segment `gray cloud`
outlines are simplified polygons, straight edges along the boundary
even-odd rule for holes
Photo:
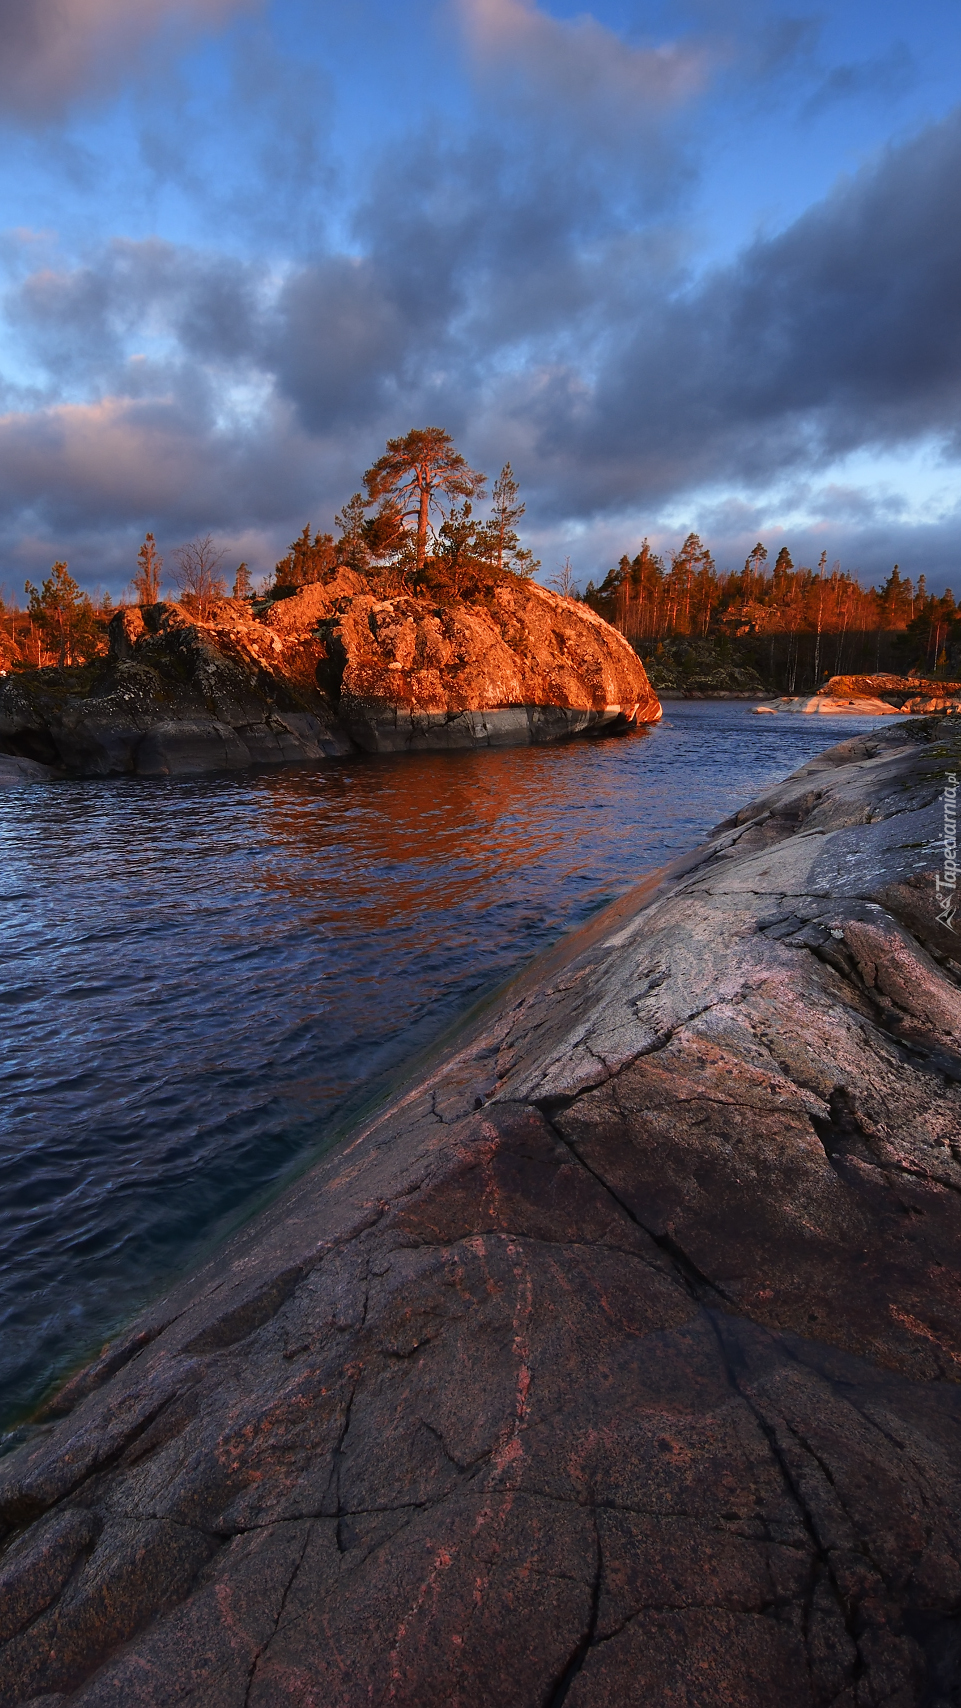
[[[896,42],[884,53],[865,60],[842,64],[831,69],[802,107],[802,118],[809,119],[838,104],[854,99],[877,97],[894,100],[907,92],[917,81],[918,71],[914,58],[905,42]]]
[[[534,451],[586,510],[622,503],[630,490],[643,501],[717,480],[762,483],[788,468],[817,468],[859,446],[891,446],[933,433],[956,438],[961,387],[961,328],[956,309],[961,292],[961,126],[957,113],[845,183],[778,237],[752,245],[737,262],[641,314],[633,326],[621,321],[611,329],[607,358],[596,375],[587,408],[567,369],[529,387]]]
[[[255,0],[134,0],[35,0],[0,0],[0,108],[32,124],[61,111],[72,99],[108,91],[149,42],[166,29],[182,39],[183,32],[222,24],[229,15],[246,8]]]
[[[641,226],[598,193],[593,160],[579,168],[565,152],[513,150],[510,136],[479,133],[464,143],[427,130],[381,163],[356,214],[354,254],[327,250],[279,271],[160,242],[116,243],[71,267],[30,266],[8,296],[7,313],[40,378],[29,408],[11,396],[0,430],[0,496],[8,551],[81,553],[116,562],[143,525],[169,540],[203,528],[260,541],[267,562],[305,517],[327,521],[388,435],[429,419],[452,428],[473,460],[493,470],[509,455],[524,482],[533,525],[595,527],[598,541],[690,499],[693,520],[699,487],[760,491],[804,478],[831,531],[830,555],[908,559],[907,540],[947,570],[953,521],[909,525],[881,501],[826,490],[817,472],[858,447],[896,446],[939,435],[961,452],[957,437],[961,388],[961,120],[957,115],[880,158],[776,237],[754,243],[731,265],[693,281],[683,273],[683,241],[669,220]],[[733,512],[715,522],[736,556],[742,529]]]
[[[652,117],[688,100],[702,89],[712,70],[710,53],[702,36],[654,46],[631,46],[587,12],[565,21],[540,10],[533,0],[456,0],[477,70],[488,75],[487,92],[511,102],[522,87],[524,103],[550,115],[560,115],[564,124],[591,129],[595,140],[624,146],[625,126],[630,134],[650,123]]]

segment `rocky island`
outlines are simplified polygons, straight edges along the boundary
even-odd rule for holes
[[[530,967],[296,1183],[56,1394],[0,1469],[0,1704],[52,1708],[416,1704],[429,1708],[628,1708],[669,1703],[747,1708],[947,1708],[956,1701],[961,1607],[961,1311],[957,1259],[961,1232],[961,957],[950,908],[933,902],[961,749],[953,718],[889,725],[824,753]]]
[[[387,752],[551,741],[592,729],[657,720],[662,713],[637,654],[625,638],[586,606],[517,575],[502,574],[482,599],[433,601],[420,597],[375,598],[364,579],[341,566],[332,576],[256,606],[246,599],[216,599],[202,615],[170,601],[119,610],[109,626],[109,655],[78,667],[20,672],[0,681],[0,757],[11,780],[53,773],[159,776],[288,761],[313,761],[354,751]]]

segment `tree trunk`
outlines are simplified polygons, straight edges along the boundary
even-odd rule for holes
[[[416,567],[419,573],[423,568],[426,556],[429,502],[429,490],[426,483],[422,483],[420,487],[420,495],[417,534],[416,557]]]

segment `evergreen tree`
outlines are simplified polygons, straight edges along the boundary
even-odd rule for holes
[[[359,574],[365,574],[369,568],[371,559],[370,525],[366,517],[366,506],[362,493],[356,492],[335,517],[335,523],[340,531],[340,537],[337,543],[337,559]]]
[[[767,550],[761,542],[757,542],[745,561],[744,569],[746,594],[750,597],[752,591],[754,579],[760,575],[768,556]]]
[[[159,598],[163,560],[157,550],[154,535],[148,531],[138,553],[138,567],[132,579],[132,585],[136,593],[139,606],[145,606],[156,603]]]
[[[913,592],[910,579],[902,579],[899,572],[899,566],[895,564],[891,574],[882,586],[878,599],[878,607],[880,626],[887,630],[904,628],[910,620],[912,614]]]
[[[478,525],[473,516],[470,500],[466,500],[460,505],[453,504],[439,531],[438,548],[431,562],[431,582],[441,581],[442,586],[456,598],[460,597],[470,576],[476,573],[479,567],[478,546]]]
[[[386,453],[366,471],[364,478],[369,506],[379,503],[391,525],[399,517],[404,525],[409,518],[415,521],[414,569],[419,575],[425,565],[432,510],[444,513],[445,503],[481,496],[485,475],[470,468],[463,456],[457,452],[450,435],[442,429],[431,427],[424,429],[412,429],[405,437],[388,440]]]
[[[238,599],[249,598],[252,592],[252,580],[247,563],[244,561],[239,565],[235,575],[233,587],[233,598]]]
[[[38,589],[28,581],[24,588],[29,597],[29,615],[57,653],[60,668],[80,662],[96,649],[98,639],[94,614],[90,600],[69,573],[66,561],[57,561],[52,567],[50,574]]]
[[[286,557],[275,565],[275,583],[277,587],[296,588],[323,580],[336,567],[338,556],[332,534],[317,532],[311,539],[311,528],[308,522],[299,536],[292,544]]]
[[[490,563],[500,572],[506,569],[526,577],[531,577],[540,565],[530,550],[521,547],[515,525],[525,513],[527,505],[518,502],[519,489],[509,462],[504,465],[494,485],[492,493],[492,515],[479,534],[479,546]]]

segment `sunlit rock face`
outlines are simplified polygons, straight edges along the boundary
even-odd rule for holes
[[[485,603],[432,603],[407,597],[378,601],[353,572],[342,568],[330,582],[308,586],[255,615],[247,601],[221,600],[200,617],[171,602],[119,612],[110,625],[110,658],[76,670],[30,672],[0,684],[0,750],[79,773],[161,775],[344,755],[355,747],[380,752],[553,741],[594,727],[656,721],[662,712],[638,657],[625,638],[585,606],[514,578],[493,589]]]
[[[841,714],[865,716],[898,715],[899,708],[891,705],[876,697],[829,697],[818,694],[810,696],[785,696],[755,707],[755,711],[762,714],[779,713],[834,716]]]
[[[354,598],[329,632],[332,653],[339,649],[344,665],[340,686],[342,721],[354,740],[364,748],[379,751],[438,746],[496,745],[548,740],[612,722],[655,722],[661,709],[635,651],[619,633],[586,607],[529,583],[514,583],[496,588],[488,603],[429,607],[419,600]]]
[[[0,1704],[56,1708],[208,1708],[452,1708],[667,1708],[934,1708],[956,1703],[961,1456],[961,1157],[961,962],[934,888],[946,777],[961,768],[961,729],[952,719],[893,725],[825,753],[535,963],[374,1113],[69,1383],[0,1468]]]
[[[884,708],[908,713],[955,712],[961,709],[961,683],[914,677],[901,677],[887,672],[867,676],[833,676],[820,692],[820,696],[837,701],[875,697],[883,702]]]

